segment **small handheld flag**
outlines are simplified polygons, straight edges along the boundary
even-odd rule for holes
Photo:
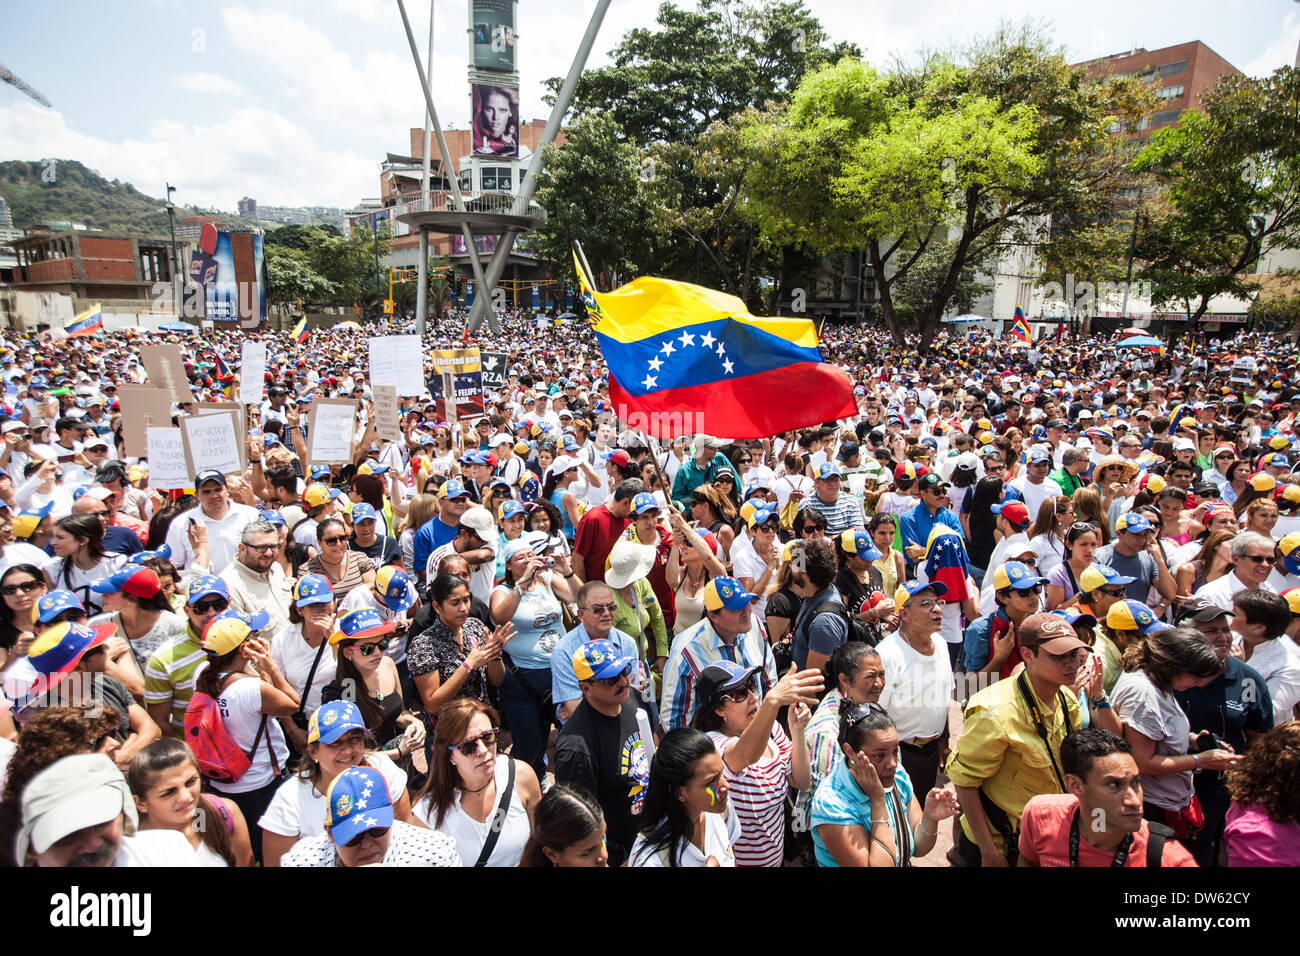
[[[1032,334],[1022,309],[1019,303],[1017,303],[1014,315],[1014,319],[1010,331],[1012,336],[1023,342],[1028,343],[1032,341]]]
[[[304,315],[294,328],[292,332],[292,336],[297,343],[301,344],[306,342],[308,337],[307,320]]]

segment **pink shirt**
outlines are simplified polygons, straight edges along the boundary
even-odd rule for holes
[[[1019,846],[1021,854],[1030,862],[1042,867],[1069,867],[1069,825],[1079,808],[1078,799],[1068,794],[1046,794],[1033,797],[1025,806],[1020,822]],[[1078,863],[1080,867],[1109,867],[1116,851],[1104,851],[1094,847],[1080,835]],[[1161,860],[1164,867],[1195,867],[1196,863],[1187,850],[1177,841],[1170,839],[1163,846]],[[1134,838],[1125,863],[1125,867],[1145,867],[1149,824],[1144,820]]]
[[[1272,820],[1264,809],[1256,804],[1239,805],[1234,802],[1226,813],[1225,838],[1227,842],[1229,867],[1300,867],[1300,823],[1293,822],[1280,823]]]

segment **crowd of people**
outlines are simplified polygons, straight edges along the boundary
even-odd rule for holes
[[[130,330],[68,340],[8,331],[0,337],[4,421],[0,428],[0,860],[15,866],[906,866],[931,854],[950,866],[1300,866],[1300,399],[1294,342],[1251,334],[1148,351],[1100,335],[1015,346],[981,333],[942,334],[925,350],[897,347],[876,329],[827,325],[821,348],[854,381],[857,415],[751,441],[701,433],[660,440],[624,427],[597,344],[584,326],[539,329],[530,318],[504,316],[502,331],[473,343],[510,356],[503,386],[486,388],[483,414],[447,421],[434,393],[401,398],[401,439],[379,436],[363,331],[161,334]],[[246,469],[198,472],[188,488],[156,488],[146,459],[127,454],[118,388],[147,383],[140,346],[167,341],[180,346],[194,399],[172,405],[174,421],[229,398],[246,334],[268,344],[263,402],[247,406]],[[358,400],[352,462],[307,465],[311,403],[328,397]],[[435,321],[426,348],[459,346],[462,316]]]

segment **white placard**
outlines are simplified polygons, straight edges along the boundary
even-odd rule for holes
[[[261,403],[267,364],[267,350],[266,343],[258,341],[246,341],[242,343],[239,387],[239,402],[244,405]]]
[[[218,470],[224,475],[236,474],[242,471],[240,444],[236,415],[232,412],[223,412],[188,417],[181,420],[184,441],[189,457],[192,475],[208,469]]]
[[[356,401],[332,399],[317,399],[312,405],[309,427],[309,446],[308,464],[347,464],[352,462],[357,406]]]
[[[389,385],[396,387],[399,396],[422,396],[425,392],[423,349],[421,338],[417,335],[397,335],[369,338],[370,386]]]
[[[375,432],[381,439],[400,442],[402,438],[399,403],[397,392],[394,386],[381,385],[373,387],[373,403],[375,414]]]
[[[180,427],[146,427],[147,459],[149,467],[148,486],[153,489],[168,490],[189,487],[192,481],[192,475],[189,470]]]

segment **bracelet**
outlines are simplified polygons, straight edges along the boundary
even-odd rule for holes
[[[1200,764],[1199,753],[1193,754],[1195,766],[1194,767],[1194,773],[1200,772],[1202,768]]]
[[[570,572],[569,574],[563,575],[564,579],[568,580],[574,578],[577,574],[574,572]]]
[[[1112,704],[1111,700],[1108,695],[1103,695],[1098,698],[1090,698],[1089,703],[1094,710],[1101,710],[1111,708]]]
[[[467,671],[472,673],[473,669],[467,659],[462,662],[461,667]]]
[[[928,824],[930,823],[929,818],[923,815],[923,819],[916,827],[917,832],[925,834],[937,834],[937,828],[931,829]]]

